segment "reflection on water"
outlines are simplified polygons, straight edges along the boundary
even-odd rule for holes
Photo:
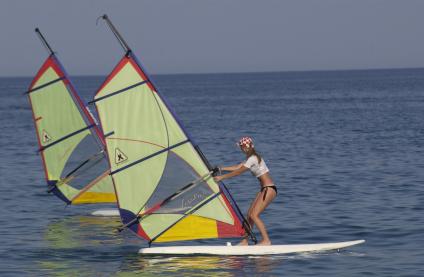
[[[249,257],[250,264],[252,265],[255,270],[255,273],[267,273],[271,271],[277,266],[282,264],[283,260],[283,256],[252,256],[254,257]]]
[[[238,276],[241,274],[258,274],[271,272],[276,266],[281,265],[282,257],[263,256],[259,257],[227,256],[165,256],[145,256],[139,255],[131,259],[127,259],[121,266],[118,276],[125,276],[129,273],[147,275],[151,274],[169,276],[167,275],[202,276]]]
[[[171,274],[190,276],[232,276],[251,273],[259,274],[271,272],[274,268],[282,263],[282,257],[246,257],[232,256],[228,257],[210,256],[144,256],[137,253],[139,248],[143,246],[141,241],[128,232],[119,233],[115,229],[121,224],[117,218],[102,218],[86,216],[75,216],[56,221],[48,225],[44,235],[45,247],[33,254],[37,259],[37,270],[52,276],[112,276],[134,276],[167,276]]]
[[[116,235],[116,228],[120,226],[120,220],[115,217],[108,218],[89,216],[75,216],[73,217],[69,217],[55,222],[48,225],[44,237],[46,242],[48,242],[49,246],[53,248],[75,248],[108,244],[114,244],[122,242],[122,237]]]
[[[219,257],[207,256],[194,256],[180,257],[160,256],[150,257],[139,255],[131,259],[126,260],[120,267],[120,274],[136,273],[140,274],[147,273],[158,275],[166,275],[175,274],[187,276],[193,276],[206,275],[205,272],[209,276],[231,276],[227,269],[235,269],[240,268],[240,263],[232,263],[232,259],[225,261]]]
[[[124,242],[124,237],[117,234],[116,228],[121,224],[118,218],[103,218],[88,216],[72,216],[52,223],[48,225],[45,231],[44,236],[45,247],[38,254],[38,266],[43,272],[53,276],[105,276],[100,272],[114,272],[119,266],[119,259],[121,255],[117,253],[120,247]]]

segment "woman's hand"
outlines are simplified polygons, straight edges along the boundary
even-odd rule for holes
[[[249,169],[241,164],[237,166],[238,168],[234,170],[230,173],[214,177],[215,182],[218,182],[223,180],[226,179],[239,175],[244,172],[248,170]],[[224,168],[220,168],[223,169],[224,171]]]
[[[215,176],[214,179],[215,182],[221,182],[219,181],[223,180],[222,176]]]

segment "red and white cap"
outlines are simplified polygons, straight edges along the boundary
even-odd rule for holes
[[[254,148],[254,146],[252,138],[248,137],[243,137],[239,140],[238,144],[240,147],[244,147],[243,146],[247,148]]]

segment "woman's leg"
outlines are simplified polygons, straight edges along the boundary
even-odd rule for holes
[[[258,192],[255,198],[252,202],[249,208],[247,215],[247,219],[251,228],[252,230],[254,226],[254,222],[251,217],[251,216],[255,207],[260,199],[262,197],[261,192]]]
[[[276,196],[276,191],[270,187],[259,193],[259,198],[257,197],[254,204],[250,217],[259,230],[261,234],[262,238],[262,241],[258,244],[261,245],[271,245],[271,241],[270,240],[265,226],[263,222],[260,218],[259,216],[272,201]],[[263,196],[266,192],[265,200]]]
[[[256,204],[256,203],[261,196],[261,195],[260,191],[256,196],[252,203],[251,204],[248,211],[247,216],[247,220],[249,224],[251,229],[253,229],[254,223],[254,222],[251,217],[252,212]],[[246,236],[238,245],[248,245],[247,233]]]

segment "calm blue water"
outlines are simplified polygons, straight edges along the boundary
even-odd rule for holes
[[[101,219],[87,216],[96,206],[66,207],[59,199],[47,194],[40,158],[36,153],[36,139],[27,98],[22,93],[28,88],[29,78],[0,78],[0,124],[1,128],[0,201],[0,276],[129,276],[133,275],[162,276],[173,274],[189,276],[232,276],[255,275],[294,276],[424,276],[424,224],[423,215],[424,193],[424,70],[382,70],[367,71],[156,76],[156,83],[211,162],[219,165],[239,163],[244,157],[233,144],[240,136],[249,135],[255,139],[257,148],[266,160],[281,194],[262,215],[274,244],[309,243],[366,239],[365,244],[338,252],[260,257],[143,257],[136,252],[144,243],[129,232],[117,233],[118,219]],[[226,182],[243,210],[247,209],[258,188],[257,182],[249,173]],[[104,78],[84,77],[74,79],[77,89],[87,102]]]

